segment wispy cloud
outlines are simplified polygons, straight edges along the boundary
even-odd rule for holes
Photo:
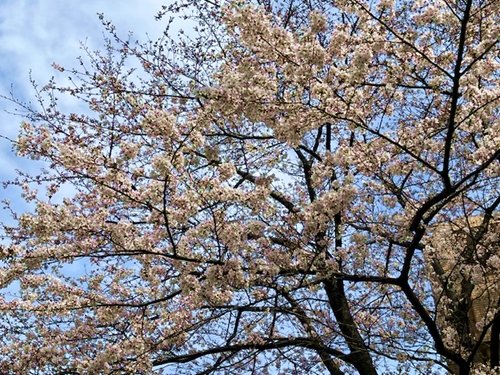
[[[152,40],[161,34],[165,25],[164,22],[155,21],[154,17],[165,2],[160,0],[3,0],[0,3],[0,95],[9,95],[12,88],[14,96],[21,101],[29,102],[34,100],[34,91],[29,81],[30,76],[42,86],[56,73],[50,65],[54,62],[67,67],[77,66],[76,58],[81,55],[80,44],[83,43],[92,50],[102,48],[104,29],[96,13],[103,13],[106,19],[112,20],[120,33],[125,36],[131,30],[139,40],[145,39],[147,33]],[[36,170],[41,164],[15,157],[9,142],[0,137],[0,182],[14,177],[16,168],[27,170]],[[5,100],[0,99],[0,135],[4,137],[15,138],[22,118],[8,113],[16,109],[14,105]],[[0,189],[0,199],[8,195],[15,201],[18,208],[23,211],[23,203],[14,199],[18,194]],[[0,213],[0,220],[8,219]]]
[[[53,75],[52,62],[57,62],[62,65],[72,66],[76,64],[75,58],[80,54],[80,42],[84,42],[90,49],[97,49],[102,45],[104,32],[96,13],[104,13],[107,19],[111,20],[124,35],[132,30],[139,39],[147,33],[152,37],[160,34],[164,26],[153,19],[164,1],[158,0],[89,0],[84,2],[73,0],[3,0],[0,4],[0,92],[4,94],[9,92],[11,84],[16,95],[22,99],[30,99],[33,93],[29,80],[30,71],[35,80],[43,84]],[[1,133],[14,134],[18,127],[7,125],[14,119],[1,115]],[[5,109],[6,103],[1,103],[0,108]]]

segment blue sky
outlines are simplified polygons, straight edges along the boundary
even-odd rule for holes
[[[10,96],[11,90],[16,98],[23,102],[35,101],[34,90],[30,82],[30,76],[42,87],[56,72],[51,66],[54,62],[67,68],[78,66],[77,57],[83,54],[80,48],[82,42],[91,50],[103,49],[105,33],[97,14],[101,13],[115,24],[120,35],[126,36],[131,31],[138,40],[155,39],[161,35],[164,29],[165,21],[155,21],[155,16],[167,0],[0,0],[0,96]],[[35,173],[42,168],[43,163],[17,157],[12,150],[12,146],[6,138],[15,139],[23,118],[8,112],[15,112],[16,107],[7,100],[0,98],[0,200],[8,199],[16,212],[21,213],[30,210],[30,206],[23,202],[20,189],[10,188],[4,189],[1,183],[14,178],[16,169]],[[79,262],[65,266],[65,271],[75,276],[85,271],[85,263]],[[10,216],[3,208],[0,202],[0,223],[11,224]],[[10,293],[15,294],[17,289],[15,283],[7,287],[5,297],[9,298]],[[86,111],[82,108],[70,108],[73,112]],[[60,73],[56,78],[64,78]]]
[[[22,101],[34,100],[34,92],[29,79],[30,74],[42,86],[55,74],[51,64],[55,62],[67,68],[78,65],[76,59],[81,53],[79,43],[84,42],[92,51],[103,46],[103,29],[96,13],[104,13],[106,18],[112,20],[120,34],[125,35],[132,30],[136,38],[144,40],[147,34],[153,40],[162,33],[166,21],[155,21],[154,17],[167,0],[0,0],[0,95],[8,96],[12,88],[15,97]],[[0,138],[0,183],[15,176],[15,168],[35,172],[42,164],[14,156],[11,145],[6,139]],[[11,138],[15,138],[22,118],[8,113],[14,111],[15,107],[6,100],[0,99],[0,136]],[[7,198],[14,202],[18,210],[28,209],[19,198],[20,192],[12,189],[4,190],[0,186],[0,200]],[[8,217],[0,210],[0,221],[8,221]]]
[[[96,14],[103,12],[106,18],[112,20],[120,34],[126,36],[129,31],[133,31],[136,38],[143,41],[147,34],[153,40],[163,32],[164,21],[155,21],[154,17],[166,1],[160,0],[0,0],[0,95],[9,95],[11,89],[17,99],[27,102],[34,99],[34,91],[29,80],[30,72],[35,81],[41,85],[45,84],[55,73],[51,65],[54,62],[66,67],[77,66],[76,58],[81,54],[80,45],[81,41],[92,50],[98,49],[103,46],[103,36],[104,30]],[[13,154],[11,145],[4,139],[0,137],[0,182],[14,177],[16,168],[34,171],[42,164],[18,158]],[[0,99],[0,136],[11,138],[15,138],[22,118],[8,113],[14,111],[15,107],[6,100]],[[7,198],[16,203],[19,209],[23,209],[23,203],[17,199],[18,193],[11,189],[7,190],[0,189],[0,199]],[[0,220],[7,220],[4,214],[0,210]]]

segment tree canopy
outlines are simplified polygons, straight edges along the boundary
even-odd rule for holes
[[[122,38],[109,21],[102,20],[110,36],[103,51],[89,52],[75,69],[54,65],[57,77],[39,90],[39,106],[31,108],[14,145],[21,156],[44,160],[48,168],[36,175],[21,174],[9,184],[19,185],[34,211],[19,214],[12,208],[15,225],[5,226],[0,265],[0,311],[0,371],[4,374],[361,374],[494,374],[499,365],[500,306],[499,185],[500,158],[499,69],[500,2],[493,0],[372,0],[261,0],[209,1],[183,0],[163,7],[157,18],[167,26],[162,39],[141,43]],[[75,113],[61,111],[58,100],[70,96],[86,107]],[[170,16],[185,21],[190,30],[172,36]]]

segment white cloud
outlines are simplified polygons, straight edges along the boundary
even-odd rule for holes
[[[34,100],[34,92],[29,81],[30,71],[34,80],[43,85],[55,74],[50,64],[55,62],[67,67],[77,66],[76,58],[82,54],[79,43],[84,42],[91,50],[102,48],[105,32],[96,13],[104,13],[106,19],[112,20],[120,34],[125,36],[131,30],[138,39],[145,39],[146,33],[153,39],[163,32],[164,22],[155,21],[154,17],[165,2],[160,0],[2,0],[0,3],[0,94],[8,95],[12,87],[15,97],[24,101]],[[15,138],[21,118],[5,113],[5,110],[14,110],[14,106],[4,100],[0,100],[0,135]],[[0,140],[0,180],[12,175],[13,166],[20,162],[12,159],[11,146],[4,140]]]
[[[92,49],[97,49],[102,46],[104,30],[96,14],[103,12],[106,18],[112,20],[121,34],[125,35],[131,30],[140,39],[147,33],[153,38],[161,34],[164,24],[153,19],[164,1],[158,0],[88,0],[84,2],[75,0],[3,0],[0,4],[0,53],[0,93],[7,93],[12,83],[18,96],[27,97],[32,93],[28,78],[30,70],[35,81],[44,83],[53,75],[52,62],[57,62],[62,65],[73,66],[77,64],[75,58],[81,54],[79,42],[83,42]],[[2,120],[2,130],[6,129]]]
[[[130,30],[138,40],[145,40],[147,33],[152,40],[161,35],[166,21],[155,21],[155,16],[166,0],[0,0],[0,95],[8,95],[12,87],[15,98],[25,102],[34,101],[34,91],[29,81],[30,71],[32,78],[42,86],[56,73],[50,65],[55,62],[66,67],[76,67],[78,63],[76,58],[84,53],[79,49],[81,41],[92,50],[103,48],[105,31],[97,15],[102,12],[115,25],[120,35],[126,36]],[[16,169],[36,171],[43,164],[16,157],[12,150],[12,144],[0,137],[0,182],[14,178]],[[5,112],[15,110],[15,106],[6,100],[0,99],[0,136],[15,138],[22,118]],[[18,198],[18,194],[11,189],[5,191],[0,187],[0,199],[11,198],[19,210],[23,210],[27,207]],[[0,210],[0,222],[9,220]]]

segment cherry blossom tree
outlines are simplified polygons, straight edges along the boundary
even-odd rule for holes
[[[15,144],[19,155],[47,162],[47,169],[35,176],[22,174],[12,183],[23,188],[23,197],[34,206],[33,212],[13,213],[16,225],[5,226],[1,260],[0,372],[6,374],[362,374],[493,374],[499,363],[500,309],[499,191],[500,149],[498,36],[500,3],[494,0],[420,1],[313,0],[205,1],[185,0],[164,7],[157,17],[168,25],[163,39],[140,44],[120,37],[110,22],[103,21],[110,35],[105,51],[90,52],[74,70],[53,64],[58,77],[70,77],[67,85],[53,81],[39,89],[40,106],[30,110]],[[193,29],[172,39],[168,26],[172,14],[186,20]],[[70,95],[87,108],[73,114],[61,110],[58,101]],[[68,185],[73,190],[59,198]]]

